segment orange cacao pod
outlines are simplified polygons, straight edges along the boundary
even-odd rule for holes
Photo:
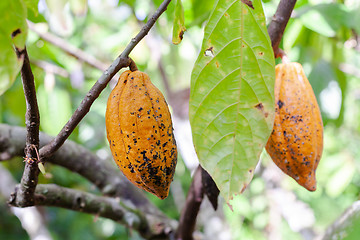
[[[323,125],[320,110],[315,96],[311,86],[300,63],[288,63],[276,65],[275,100],[276,106],[274,127],[266,146],[267,151],[277,166],[285,173],[297,181],[302,186],[311,191],[316,191],[316,180],[315,173],[322,154],[323,146]]]
[[[151,193],[162,199],[166,198],[169,192],[169,188],[173,178],[177,161],[177,150],[173,132],[171,117],[167,104],[162,94],[151,82],[147,74],[139,71],[126,71],[122,73],[116,86],[112,91],[108,99],[106,113],[106,122],[107,136],[112,154],[116,163],[125,176],[138,187]]]

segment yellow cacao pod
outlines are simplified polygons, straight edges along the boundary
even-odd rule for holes
[[[107,136],[112,154],[116,163],[125,176],[138,187],[151,193],[162,199],[166,198],[169,192],[169,188],[173,178],[177,161],[177,150],[173,132],[171,116],[166,102],[162,94],[151,82],[147,74],[139,71],[126,71],[122,73],[116,86],[112,91],[108,99],[106,113],[106,124]]]
[[[311,191],[316,191],[316,178],[315,173],[322,154],[323,146],[323,125],[320,110],[315,96],[311,86],[300,63],[288,63],[276,65],[275,100],[276,102],[274,127],[266,146],[267,151],[277,166],[285,173],[297,181],[302,186]]]

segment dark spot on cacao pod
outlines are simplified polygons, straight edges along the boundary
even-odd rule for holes
[[[280,99],[277,103],[277,104],[280,110],[284,105],[284,101],[283,103]]]

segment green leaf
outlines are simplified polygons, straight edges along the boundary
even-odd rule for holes
[[[121,4],[126,4],[133,8],[135,6],[136,2],[136,0],[120,0],[118,3],[119,7]]]
[[[303,9],[298,11],[304,11],[300,18],[303,24],[308,28],[318,33],[327,37],[334,37],[337,31],[343,26],[349,26],[353,23],[353,19],[348,18],[349,14],[349,10],[342,4],[333,3],[329,4],[321,4],[311,7],[304,7],[305,11]]]
[[[308,77],[312,87],[313,87],[316,98],[319,103],[321,102],[320,98],[320,94],[328,85],[331,81],[336,81],[336,77],[332,67],[330,63],[329,63],[323,59],[318,59],[318,62],[314,65],[312,70]]]
[[[213,178],[219,189],[221,194],[228,203],[234,196],[243,192],[246,187],[251,180],[260,155],[273,127],[274,115],[274,86],[275,76],[273,52],[265,23],[265,18],[260,0],[252,0],[254,9],[238,0],[226,1],[218,1],[205,28],[205,34],[201,50],[193,70],[191,80],[190,111],[190,119],[195,147],[201,164]]]
[[[184,22],[184,9],[181,0],[177,0],[176,3],[175,10],[175,14],[173,26],[173,36],[172,40],[173,44],[178,44],[182,41],[183,37],[183,35],[186,30]]]
[[[192,0],[193,4],[192,5],[192,10],[194,18],[194,23],[191,24],[193,25],[197,24],[201,26],[204,21],[209,17],[209,15],[214,7],[214,4],[215,0]]]
[[[318,33],[327,37],[334,37],[336,33],[334,28],[327,22],[323,15],[321,15],[318,11],[314,10],[310,10],[305,14],[301,16],[301,20],[304,25],[305,26],[310,29]]]
[[[22,0],[13,0],[11,1],[0,1],[0,12],[1,16],[0,21],[0,53],[1,51],[0,60],[0,95],[2,95],[13,83],[22,66],[23,59],[18,59],[14,50],[14,46],[18,48],[20,51],[24,49],[27,33],[27,26],[26,22],[27,12],[26,6]],[[14,35],[12,38],[12,34]]]
[[[24,0],[25,5],[26,3],[27,8],[31,9],[36,17],[37,15],[38,17],[38,6],[39,0]]]
[[[358,24],[360,21],[360,5],[358,8],[353,10],[348,14],[346,19],[348,24],[346,25],[350,27],[348,28],[352,28],[358,33],[356,34],[360,34],[360,25]]]

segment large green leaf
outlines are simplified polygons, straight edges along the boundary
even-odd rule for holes
[[[24,49],[27,33],[27,27],[26,22],[27,10],[26,6],[22,0],[13,0],[9,1],[0,1],[0,61],[0,96],[11,86],[20,70],[22,65],[22,59],[18,59],[14,50],[14,46],[20,50]]]
[[[252,0],[253,9],[241,1],[233,0],[218,0],[205,28],[205,33],[201,51],[193,70],[191,80],[190,113],[190,119],[195,147],[201,164],[213,178],[221,192],[227,202],[243,191],[251,180],[261,152],[272,130],[274,117],[274,98],[273,94],[275,73],[274,72],[274,59],[270,41],[265,24],[264,14],[260,0]]]

